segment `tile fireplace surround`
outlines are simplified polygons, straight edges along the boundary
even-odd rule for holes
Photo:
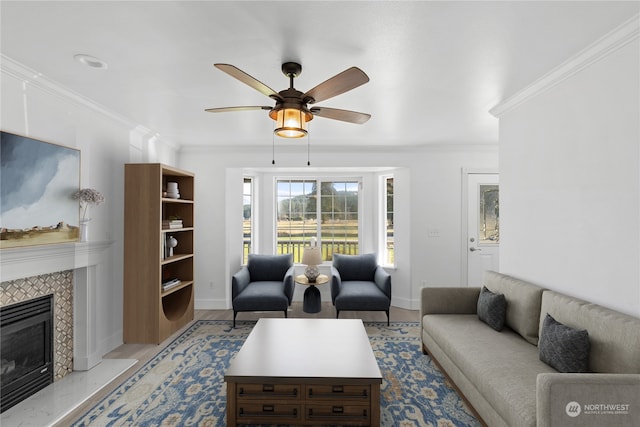
[[[95,272],[101,268],[113,241],[51,245],[14,249],[3,249],[0,253],[0,306],[4,306],[49,294],[54,294],[54,380],[60,379],[72,370],[88,370],[100,363],[102,355],[97,347],[96,336],[96,286],[100,276]]]
[[[54,365],[53,369],[54,381],[59,380],[73,370],[73,274],[71,270],[63,271],[4,282],[0,284],[0,307],[8,306],[15,303],[27,301],[35,298],[52,294],[54,303],[53,312],[53,359]]]

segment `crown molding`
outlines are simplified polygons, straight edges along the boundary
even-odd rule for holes
[[[518,92],[489,110],[491,114],[498,118],[505,113],[514,109],[533,98],[539,95],[607,56],[639,37],[640,33],[640,14],[637,14],[592,44]]]
[[[69,103],[86,108],[103,116],[142,136],[157,135],[157,132],[118,113],[87,97],[68,88],[37,71],[32,69],[5,55],[0,53],[0,72],[5,75],[10,76],[20,81],[25,85],[34,87],[43,92]],[[174,149],[179,150],[180,146],[173,142],[161,139],[161,142]]]

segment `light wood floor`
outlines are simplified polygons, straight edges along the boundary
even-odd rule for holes
[[[139,369],[192,324],[190,323],[159,345],[149,344],[124,344],[104,356],[104,358],[125,359],[138,359],[137,363],[111,383],[54,426],[60,427],[69,425],[85,413]],[[305,313],[302,309],[302,302],[293,302],[287,316],[291,318],[335,318],[335,308],[329,303],[322,303],[322,312],[313,314]],[[194,320],[227,320],[231,322],[233,318],[233,310],[195,310]],[[342,311],[339,318],[361,319],[370,322],[387,322],[386,314],[382,312],[360,312]],[[398,322],[419,321],[419,312],[415,310],[409,310],[391,307],[390,312],[391,322]],[[284,317],[282,312],[248,312],[238,313],[236,321],[248,320],[257,320],[262,317]]]

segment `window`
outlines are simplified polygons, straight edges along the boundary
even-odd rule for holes
[[[385,265],[395,265],[394,242],[394,180],[393,176],[385,176],[383,179],[383,214],[383,225],[382,227],[384,239],[383,237],[382,260]]]
[[[496,184],[480,184],[479,189],[479,226],[478,230],[479,234],[479,240],[478,244],[499,244],[499,186]]]
[[[350,254],[357,254],[359,246],[359,180],[277,180],[277,198],[276,253],[293,253],[294,262],[300,262],[304,246],[309,244],[311,237],[315,237],[322,250],[323,260],[331,260],[333,253]]]
[[[245,176],[243,184],[243,259],[243,264],[246,264],[248,260],[248,256],[253,250],[253,179]]]

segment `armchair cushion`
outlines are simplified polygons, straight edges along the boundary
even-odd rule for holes
[[[288,270],[293,264],[293,254],[275,255],[267,255],[249,254],[247,266],[250,274],[250,282],[267,281],[277,281],[282,282]]]
[[[373,283],[369,281],[349,281],[347,285],[343,286],[340,291],[335,300],[336,308],[340,310],[364,310],[371,311],[388,310],[390,303],[390,299]]]
[[[288,296],[285,294],[282,281],[263,281],[259,283],[254,283],[246,287],[243,292],[238,295],[233,301],[233,308],[237,311],[263,311],[286,310],[289,305]]]
[[[333,265],[339,272],[342,281],[353,281],[357,280],[364,281],[374,281],[375,272],[378,267],[375,254],[347,255],[333,254]]]

